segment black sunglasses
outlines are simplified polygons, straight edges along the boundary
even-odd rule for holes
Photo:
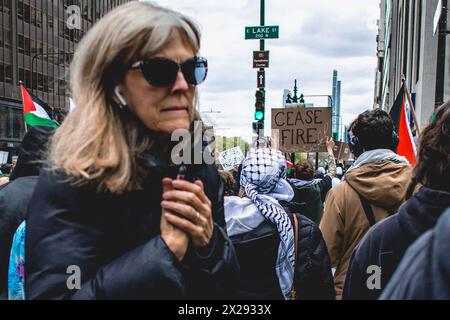
[[[177,78],[178,71],[181,69],[184,77],[188,84],[193,85],[199,85],[206,79],[208,68],[208,64],[206,58],[196,56],[185,61],[180,64],[172,60],[165,58],[154,58],[146,60],[137,61],[131,65],[131,69],[141,69],[144,77],[152,86],[161,87],[169,87],[173,85]]]

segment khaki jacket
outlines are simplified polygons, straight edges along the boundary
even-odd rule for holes
[[[387,161],[382,163],[366,164],[359,168],[354,169],[346,174],[344,182],[329,191],[326,199],[323,217],[320,224],[320,228],[327,245],[332,268],[336,268],[334,280],[337,299],[341,298],[346,274],[351,256],[354,249],[370,227],[359,197],[354,188],[370,202],[375,217],[376,223],[396,211],[403,202],[410,179],[412,168],[407,164]]]

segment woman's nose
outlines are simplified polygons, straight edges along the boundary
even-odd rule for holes
[[[187,90],[189,87],[189,85],[186,80],[181,70],[182,69],[178,70],[178,71],[176,80],[172,86],[171,91],[172,92],[181,91],[179,90],[183,91]]]

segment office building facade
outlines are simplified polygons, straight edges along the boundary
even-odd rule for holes
[[[338,71],[334,69],[333,73],[332,94],[332,131],[335,138],[340,141],[342,138],[341,112],[341,82],[338,78]]]
[[[393,104],[402,85],[402,75],[405,76],[407,86],[411,94],[420,127],[427,125],[435,108],[450,98],[450,40],[447,20],[449,19],[448,0],[382,0],[380,5],[381,13],[379,24],[379,33],[377,37],[377,49],[378,63],[375,80],[375,92],[374,107],[389,111]]]

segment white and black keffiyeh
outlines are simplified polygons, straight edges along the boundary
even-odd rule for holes
[[[279,151],[267,148],[255,149],[252,148],[243,163],[240,184],[245,190],[247,197],[251,199],[264,217],[276,225],[280,236],[280,243],[278,251],[276,270],[282,292],[286,300],[289,296],[293,284],[295,257],[295,242],[293,226],[287,213],[277,200],[290,201],[293,197],[293,191],[286,179],[286,161],[282,153]]]

